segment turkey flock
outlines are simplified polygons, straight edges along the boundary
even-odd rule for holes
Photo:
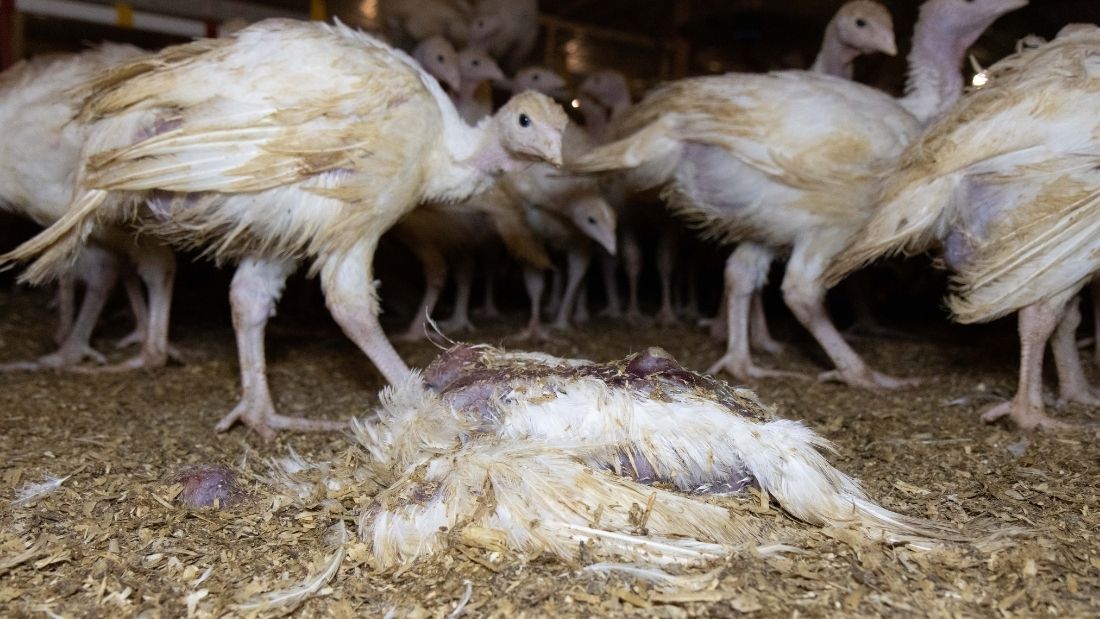
[[[264,330],[289,276],[303,263],[320,278],[329,311],[390,384],[402,384],[410,372],[389,341],[423,339],[432,327],[451,337],[473,333],[471,304],[475,277],[484,282],[484,314],[496,316],[494,291],[505,253],[521,265],[531,318],[518,338],[538,343],[589,318],[586,277],[599,262],[607,301],[604,315],[640,322],[641,234],[656,229],[662,324],[679,321],[673,298],[678,236],[694,233],[732,248],[725,270],[721,310],[711,327],[728,349],[707,371],[745,380],[795,374],[758,365],[751,350],[779,351],[768,330],[761,295],[773,260],[786,258],[782,299],[835,366],[818,377],[866,389],[902,389],[914,381],[876,372],[848,344],[827,313],[824,293],[849,273],[887,253],[941,250],[955,277],[949,307],[959,322],[987,321],[1019,310],[1021,348],[1019,394],[984,417],[1007,416],[1023,429],[1063,427],[1043,411],[1042,354],[1051,337],[1064,402],[1100,403],[1085,377],[1076,348],[1077,295],[1097,269],[1090,211],[1097,206],[1098,130],[1091,98],[1099,80],[1096,26],[1071,24],[1054,41],[1029,44],[986,71],[989,83],[966,92],[961,71],[970,45],[999,17],[1025,5],[1027,0],[929,0],[921,6],[912,41],[905,95],[899,99],[851,80],[858,55],[898,52],[890,12],[872,0],[849,1],[830,21],[811,69],[685,78],[658,85],[635,103],[626,76],[606,69],[581,79],[573,99],[567,79],[550,68],[526,65],[538,36],[537,2],[390,2],[378,6],[386,40],[344,26],[267,19],[232,34],[151,52],[109,43],[83,53],[35,58],[7,70],[0,84],[0,110],[5,128],[0,204],[46,229],[1,259],[28,283],[58,282],[57,350],[34,361],[8,361],[3,370],[123,371],[162,367],[175,352],[168,339],[177,246],[236,266],[230,296],[241,371],[242,398],[217,430],[242,422],[267,439],[280,430],[327,430],[345,425],[280,416],[275,410],[266,382]],[[404,333],[383,333],[372,267],[375,248],[386,233],[412,251],[425,273],[422,301]],[[116,282],[123,282],[137,327],[120,345],[140,344],[136,356],[113,366],[89,343],[98,318]],[[456,280],[452,315],[436,322],[435,309],[449,276]],[[572,102],[583,122],[572,123],[556,101]],[[494,114],[493,91],[512,95]],[[627,278],[625,304],[616,278],[621,267]],[[542,317],[548,287],[553,317]]]
[[[176,245],[237,266],[230,292],[241,369],[242,399],[217,429],[242,422],[268,439],[278,430],[331,429],[343,425],[287,418],[274,411],[265,376],[264,330],[288,277],[303,263],[319,277],[332,316],[392,385],[410,374],[380,326],[371,259],[386,232],[411,250],[423,268],[426,290],[402,340],[424,339],[449,275],[456,281],[453,314],[433,326],[449,336],[470,333],[474,277],[485,280],[484,313],[495,315],[494,286],[504,251],[521,264],[531,319],[519,338],[540,342],[553,337],[542,316],[549,273],[554,330],[566,330],[590,316],[584,280],[594,262],[602,262],[608,315],[639,321],[640,229],[659,223],[660,322],[678,321],[673,301],[677,235],[693,232],[734,248],[725,269],[722,309],[711,330],[727,339],[727,352],[707,370],[745,380],[793,373],[759,366],[751,348],[775,351],[760,296],[773,260],[786,257],[782,299],[835,365],[819,377],[867,389],[897,389],[913,382],[876,372],[846,342],[825,310],[825,292],[850,272],[885,254],[943,249],[945,262],[957,275],[949,304],[957,321],[978,323],[1020,310],[1021,365],[1018,396],[984,415],[987,420],[1006,415],[1022,428],[1059,427],[1043,410],[1041,368],[1044,346],[1052,336],[1063,400],[1097,404],[1100,397],[1086,382],[1074,339],[1078,294],[1097,268],[1089,210],[1097,206],[1098,122],[1089,103],[1099,79],[1096,27],[1072,24],[1052,42],[1028,46],[988,69],[986,86],[965,93],[961,70],[968,49],[997,18],[1026,4],[1026,0],[930,0],[922,4],[913,36],[905,95],[898,99],[851,80],[856,56],[897,51],[890,12],[874,1],[855,0],[843,6],[826,28],[818,56],[810,69],[686,78],[658,85],[635,103],[625,75],[604,69],[581,80],[574,100],[565,77],[546,67],[524,66],[538,34],[538,3],[481,1],[473,8],[453,2],[383,2],[380,16],[387,38],[410,52],[346,26],[267,19],[224,38],[173,46],[155,54],[110,43],[83,53],[35,58],[5,72],[0,90],[4,126],[2,204],[46,229],[2,258],[5,265],[27,264],[22,282],[58,281],[58,350],[37,360],[7,362],[5,370],[122,371],[163,366],[174,351],[168,340]],[[120,345],[141,344],[137,356],[113,366],[89,342],[97,320],[117,280],[124,283],[137,328]],[[583,124],[572,123],[555,99],[578,106]],[[620,266],[628,276],[625,309],[616,278]],[[494,114],[493,89],[512,95]],[[76,283],[85,290],[76,311]]]
[[[714,558],[761,536],[690,493],[733,493],[756,487],[799,520],[822,525],[854,523],[870,536],[917,545],[966,537],[956,531],[886,511],[819,454],[826,441],[719,378],[804,380],[808,377],[757,363],[753,352],[777,352],[761,297],[774,261],[785,260],[781,298],[832,363],[816,378],[868,390],[904,389],[916,381],[876,371],[848,344],[826,309],[825,293],[855,271],[887,255],[933,253],[954,277],[946,304],[959,323],[985,322],[1018,312],[1021,351],[1017,394],[983,413],[985,421],[1006,417],[1022,430],[1069,428],[1045,412],[1042,372],[1046,344],[1052,345],[1062,401],[1100,407],[1100,390],[1089,386],[1078,349],[1079,296],[1100,268],[1100,27],[1071,23],[1049,42],[1031,39],[985,71],[986,83],[967,89],[962,71],[971,46],[1000,17],[1026,5],[1028,0],[927,0],[921,5],[909,53],[906,91],[901,98],[851,80],[857,56],[899,53],[890,12],[873,0],[848,1],[828,24],[810,69],[688,77],[656,85],[636,101],[627,75],[605,68],[576,79],[530,62],[540,31],[537,1],[390,0],[378,2],[381,35],[343,25],[270,18],[234,32],[150,52],[118,44],[20,62],[0,76],[0,207],[34,222],[44,230],[0,258],[24,283],[57,285],[56,350],[35,360],[5,360],[0,371],[131,372],[161,367],[178,354],[169,341],[177,248],[235,267],[229,294],[240,369],[240,400],[215,426],[221,433],[240,423],[268,441],[282,431],[348,431],[388,485],[358,520],[383,570],[406,564],[442,545],[440,529],[464,523],[471,535],[503,528],[513,547],[566,554],[578,539],[601,542],[610,556],[660,565]],[[591,320],[588,277],[603,284],[604,316],[646,326],[692,319],[693,302],[678,303],[673,289],[695,276],[679,248],[693,234],[729,249],[722,280],[697,283],[722,292],[721,309],[709,326],[727,348],[704,373],[683,367],[638,335],[637,354],[609,364],[498,350],[485,344],[453,347],[423,371],[409,368],[390,341],[475,337],[473,303],[491,320],[508,265],[521,272],[529,319],[515,339],[532,348]],[[281,415],[268,388],[265,330],[290,276],[301,268],[319,279],[330,314],[387,382],[375,420],[349,423]],[[384,237],[408,248],[425,276],[419,305],[404,328],[384,333],[373,260]],[[118,346],[140,346],[133,358],[111,365],[90,341],[112,290],[122,282],[136,328]],[[654,248],[662,304],[655,317],[644,317],[639,303],[644,246]],[[650,536],[629,534],[634,516],[624,507],[649,500]],[[455,297],[446,319],[435,312],[450,277]],[[300,461],[279,473],[287,488],[304,468]],[[495,487],[494,512],[473,491]],[[673,487],[648,500],[652,483]]]

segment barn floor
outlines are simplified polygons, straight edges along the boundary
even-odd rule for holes
[[[801,419],[838,444],[833,464],[863,480],[871,496],[895,511],[960,523],[974,518],[1027,530],[1011,546],[988,554],[964,547],[919,552],[869,543],[845,530],[824,531],[798,524],[772,508],[761,514],[778,538],[791,541],[803,551],[765,560],[746,554],[694,575],[694,591],[669,592],[618,578],[608,580],[551,557],[527,562],[465,546],[397,576],[372,574],[363,544],[351,544],[335,578],[297,610],[304,616],[381,616],[393,608],[397,616],[443,617],[452,612],[471,583],[467,616],[579,616],[637,614],[671,617],[744,613],[771,616],[856,614],[1078,616],[1100,614],[1100,432],[1094,429],[1033,436],[978,421],[978,411],[1014,388],[1016,351],[1012,324],[982,328],[918,327],[912,340],[859,339],[855,344],[880,370],[925,378],[922,387],[901,393],[870,394],[812,381],[763,381],[753,387],[784,416]],[[67,477],[58,491],[31,505],[0,509],[0,607],[4,615],[115,616],[220,616],[258,595],[298,584],[332,551],[325,532],[336,516],[285,509],[271,513],[262,485],[248,477],[291,448],[313,459],[338,458],[348,443],[339,435],[285,436],[268,446],[241,428],[216,436],[211,427],[235,402],[238,379],[232,333],[222,313],[176,310],[173,338],[187,363],[147,373],[124,375],[17,374],[0,377],[0,497],[51,475]],[[281,412],[317,418],[344,418],[370,411],[380,380],[328,319],[311,325],[310,318],[278,317],[268,335],[272,389]],[[721,352],[698,328],[632,330],[600,320],[583,332],[544,348],[554,353],[608,360],[649,345],[662,345],[688,367],[704,367]],[[0,291],[0,363],[46,353],[53,322],[46,291]],[[196,464],[224,464],[240,469],[252,497],[234,509],[189,511],[176,504],[172,475]],[[792,344],[786,358],[764,362],[815,373],[824,360],[796,329],[781,324],[779,336]],[[519,316],[477,332],[478,341],[498,342],[521,325]],[[398,346],[408,363],[423,366],[436,351],[428,344]],[[97,341],[102,350],[127,329],[126,319],[115,316]],[[1097,419],[1095,411],[1073,406],[1057,415],[1082,422]],[[753,500],[724,499],[735,510],[761,510]],[[344,505],[353,524],[354,504]]]

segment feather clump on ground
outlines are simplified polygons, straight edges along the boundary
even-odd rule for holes
[[[356,422],[351,472],[331,467],[325,480],[303,475],[300,461],[289,470],[276,463],[270,482],[294,504],[329,493],[303,491],[303,480],[339,488],[342,495],[366,477],[383,488],[368,502],[359,499],[358,529],[378,570],[400,569],[458,543],[535,557],[546,551],[568,559],[626,561],[657,574],[671,566],[697,565],[742,551],[770,553],[783,550],[762,519],[714,503],[714,495],[735,494],[754,488],[796,519],[819,526],[852,528],[867,539],[929,548],[939,540],[964,541],[966,537],[947,526],[890,512],[869,499],[855,480],[831,466],[820,452],[829,442],[797,422],[779,418],[749,391],[687,370],[662,350],[654,348],[606,365],[536,353],[506,352],[487,346],[458,345],[442,354],[418,378],[384,390],[377,421]]]

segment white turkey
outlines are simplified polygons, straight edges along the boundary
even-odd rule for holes
[[[552,326],[558,330],[567,330],[575,317],[574,313],[582,301],[582,286],[594,252],[593,242],[607,252],[614,254],[616,250],[616,215],[603,197],[596,181],[588,177],[568,174],[547,165],[535,165],[520,173],[509,175],[502,184],[500,197],[515,201],[523,208],[531,235],[549,251],[565,256],[566,268],[553,270],[550,310],[556,315]],[[544,266],[528,262],[524,266],[524,280],[531,307],[529,325],[516,337],[526,340],[547,340],[552,339],[542,326],[542,297],[545,287]],[[565,79],[549,68],[534,66],[520,71],[512,80],[513,89],[530,88],[554,97],[566,97],[568,93]],[[586,132],[571,124],[563,136],[563,152],[567,158],[572,158],[590,150],[593,145]]]
[[[475,3],[473,20],[468,29],[468,44],[486,49],[509,71],[515,71],[528,61],[537,41],[539,32],[539,11],[538,0],[480,0]]]
[[[505,76],[497,63],[483,50],[470,48],[460,51],[457,58],[460,76],[460,84],[453,98],[461,116],[468,124],[477,124],[481,119],[491,115],[493,111],[490,93],[485,92],[488,85],[505,80]]]
[[[964,323],[985,322],[1018,311],[1021,352],[1018,390],[1014,398],[983,413],[987,422],[1007,415],[1021,429],[1058,428],[1065,424],[1046,416],[1042,394],[1042,368],[1045,345],[1051,341],[1061,386],[1061,400],[1100,406],[1100,393],[1089,387],[1082,370],[1074,335],[1080,319],[1076,294],[1100,268],[1100,115],[1096,114],[1100,84],[1100,28],[1091,25],[1068,28],[1057,39],[1034,50],[1026,50],[989,68],[989,85],[972,92],[909,148],[897,172],[886,182],[879,207],[829,271],[833,280],[884,254],[921,252],[942,243],[945,263],[954,271],[953,288],[947,303],[957,321]]]
[[[494,215],[508,217],[508,213],[488,211],[480,206],[476,195],[461,205],[430,203],[422,205],[404,217],[393,229],[393,235],[416,255],[424,272],[425,290],[421,302],[407,330],[397,338],[403,341],[416,341],[427,337],[426,326],[447,280],[448,262],[457,262],[455,303],[452,318],[438,325],[445,334],[473,329],[468,313],[472,285],[474,252],[494,239]],[[467,123],[475,124],[491,113],[491,106],[477,97],[479,88],[488,82],[505,78],[496,62],[483,50],[467,49],[457,55],[460,81],[453,98],[460,115]],[[424,67],[435,76],[432,63]]]
[[[458,55],[452,43],[441,36],[433,36],[419,43],[412,52],[413,57],[421,66],[424,70],[450,89],[452,93],[458,93],[462,81],[461,70]]]
[[[409,56],[346,26],[277,19],[260,22],[227,39],[204,40],[170,48],[106,73],[90,83],[80,121],[92,124],[81,158],[74,200],[64,217],[46,231],[3,258],[7,261],[36,258],[22,278],[39,283],[65,269],[90,233],[106,222],[136,221],[147,231],[221,259],[239,261],[230,296],[244,388],[239,405],[216,426],[223,431],[240,420],[268,439],[279,429],[329,429],[343,425],[277,415],[266,383],[264,331],[286,279],[303,260],[319,275],[331,315],[391,384],[405,382],[410,372],[387,340],[377,320],[378,304],[372,276],[372,260],[379,237],[406,213],[423,201],[459,201],[488,188],[505,172],[522,169],[537,160],[559,163],[566,117],[561,108],[540,94],[522,93],[474,129],[462,121],[448,96]]]
[[[855,60],[863,54],[882,53],[893,56],[897,51],[892,15],[883,5],[869,0],[853,0],[843,5],[826,26],[820,50],[809,71],[850,79],[853,77]],[[753,295],[749,308],[748,329],[751,347],[774,354],[782,352],[783,346],[773,339],[768,328],[764,307],[762,290],[758,289]],[[710,326],[711,333],[716,339],[729,340],[729,325],[728,304],[730,282],[726,280],[718,314]],[[864,308],[863,297],[857,297],[857,307]],[[860,318],[873,325],[873,319],[868,315]]]
[[[922,113],[915,118],[901,103],[874,89],[832,76],[800,71],[716,76],[681,80],[655,90],[616,126],[620,141],[601,147],[574,164],[574,169],[589,171],[625,170],[630,185],[637,188],[661,187],[669,207],[702,227],[707,235],[740,244],[727,264],[726,278],[731,282],[729,350],[710,370],[724,370],[742,379],[778,374],[753,364],[748,344],[748,318],[752,295],[762,286],[775,253],[789,248],[791,252],[781,290],[787,305],[828,354],[836,368],[819,377],[872,389],[901,387],[912,383],[873,371],[845,341],[825,312],[823,270],[872,211],[879,179],[894,166],[905,147],[919,134],[921,123],[948,106],[961,90],[960,66],[966,49],[1000,15],[1026,4],[1026,0],[930,0],[922,5],[910,61],[910,93],[904,101]]]
[[[144,50],[124,45],[105,45],[82,53],[39,57],[15,66],[0,77],[0,126],[4,126],[4,139],[0,145],[0,207],[47,227],[62,217],[69,204],[80,153],[86,136],[86,126],[70,122],[80,103],[73,90],[99,72],[145,54]],[[139,239],[115,227],[104,227],[91,239],[85,249],[74,256],[74,261],[61,268],[60,303],[59,349],[35,361],[6,364],[3,369],[75,368],[84,360],[106,361],[90,344],[91,335],[114,284],[134,261],[137,272],[148,287],[153,305],[148,316],[140,285],[127,285],[139,327],[123,343],[134,340],[143,344],[141,354],[122,364],[107,369],[150,368],[165,364],[169,350],[167,316],[175,264],[173,256],[165,247],[148,239]],[[77,280],[84,285],[84,294],[78,314],[73,322],[73,287]]]
[[[468,34],[467,24],[472,17],[472,6],[465,0],[377,0],[377,7],[379,24],[389,40],[396,46],[409,51],[419,43],[436,36],[443,37],[458,45],[465,45]]]
[[[566,265],[562,297],[556,308],[553,328],[565,331],[571,325],[583,281],[596,246],[613,255],[616,250],[616,220],[614,211],[602,196],[597,183],[592,179],[562,174],[554,168],[539,165],[519,174],[510,175],[503,183],[503,197],[519,203],[524,210],[525,220],[533,238],[550,252],[565,256]],[[527,326],[516,338],[523,340],[547,340],[554,339],[543,329],[541,314],[546,271],[538,264],[527,262],[524,266],[524,281],[530,303],[530,318]],[[566,151],[571,140],[583,140],[583,135],[578,129],[566,133]]]
[[[878,2],[870,0],[852,0],[841,7],[827,25],[820,50],[810,71],[852,79],[854,71],[854,61],[861,55],[878,52],[894,56],[897,52],[892,16],[887,8]]]
[[[445,549],[452,542],[516,551],[531,557],[545,551],[573,560],[582,542],[589,558],[627,559],[649,568],[719,559],[762,542],[768,530],[755,515],[704,501],[705,496],[740,494],[753,487],[796,519],[815,525],[854,528],[873,539],[927,546],[936,538],[965,539],[946,526],[894,513],[869,500],[857,481],[831,466],[820,452],[831,448],[827,441],[799,423],[778,417],[750,392],[687,370],[659,348],[605,364],[535,353],[505,352],[491,347],[458,345],[440,355],[424,372],[424,378],[387,389],[375,422],[356,424],[356,439],[367,456],[347,459],[365,463],[367,475],[384,487],[359,514],[359,535],[370,545],[375,569],[393,570]],[[277,488],[288,490],[292,500],[314,500],[327,492],[314,490],[319,479],[298,461],[276,472]],[[351,497],[362,484],[331,466],[321,483]]]

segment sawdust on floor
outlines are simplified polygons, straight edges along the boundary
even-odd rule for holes
[[[581,616],[631,614],[674,617],[744,614],[821,616],[843,614],[1082,616],[1100,613],[1100,449],[1097,429],[1033,436],[978,421],[978,412],[1014,389],[1016,352],[1012,328],[934,328],[910,340],[860,339],[855,344],[879,370],[926,379],[918,389],[877,395],[810,380],[766,380],[752,386],[784,416],[803,420],[838,445],[832,463],[863,481],[870,495],[894,511],[958,523],[974,520],[1029,529],[1009,547],[989,554],[963,548],[919,552],[867,542],[848,531],[806,528],[771,508],[732,499],[731,508],[761,510],[781,539],[796,539],[801,552],[765,559],[746,554],[689,574],[694,590],[668,593],[621,577],[606,578],[552,557],[523,562],[505,553],[461,546],[398,575],[372,573],[366,544],[351,541],[335,575],[295,609],[303,615],[444,617],[454,612],[470,587],[465,616]],[[268,445],[241,428],[216,436],[212,426],[233,406],[238,387],[232,334],[225,321],[195,320],[178,311],[173,336],[187,363],[145,373],[86,375],[44,373],[5,375],[0,393],[0,429],[4,458],[0,465],[0,492],[5,499],[50,477],[63,479],[55,492],[19,505],[5,501],[0,516],[0,605],[5,615],[51,613],[62,616],[213,616],[253,614],[247,603],[314,577],[333,556],[332,525],[345,519],[353,537],[355,513],[374,489],[366,488],[311,514],[287,507],[275,510],[258,476],[268,460],[294,450],[314,460],[342,457],[348,442],[341,435],[287,435]],[[272,393],[281,412],[317,418],[345,418],[370,412],[380,383],[379,376],[332,324],[279,319],[268,332]],[[539,348],[561,355],[610,360],[647,346],[662,345],[687,367],[704,368],[722,352],[699,328],[635,328],[599,320],[580,332]],[[45,292],[0,291],[0,362],[29,358],[47,352],[53,321]],[[236,469],[249,496],[231,509],[184,509],[177,500],[179,471],[212,464]],[[782,358],[761,361],[811,374],[823,369],[823,358],[796,329],[787,329],[788,353]],[[520,316],[489,324],[468,339],[498,343],[522,324]],[[410,365],[423,366],[437,351],[427,343],[397,346]],[[104,348],[127,328],[117,317],[96,344]],[[1096,420],[1093,410],[1074,406],[1056,414],[1079,421]]]

